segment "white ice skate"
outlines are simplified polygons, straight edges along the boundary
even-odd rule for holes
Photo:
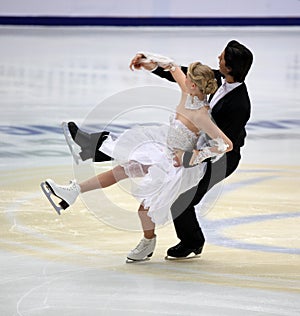
[[[151,239],[143,238],[141,240],[137,246],[132,250],[128,253],[126,263],[140,262],[150,260],[150,258],[153,254],[156,244],[156,235],[155,237]]]
[[[53,180],[49,179],[45,180],[47,181],[41,183],[41,186],[42,190],[51,204],[59,215],[61,214],[61,210],[68,208],[70,205],[74,203],[78,196],[80,192],[80,188],[78,184],[77,184],[75,180],[71,181],[69,185],[64,186],[56,184]],[[51,195],[53,195],[62,200],[58,204],[58,206],[52,198]]]
[[[79,154],[76,150],[75,144],[70,134],[67,122],[62,122],[61,126],[62,126],[63,133],[67,144],[69,148],[75,162],[78,165],[81,160],[81,158]]]

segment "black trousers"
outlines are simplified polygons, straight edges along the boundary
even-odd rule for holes
[[[204,176],[197,186],[182,194],[178,198],[171,207],[172,216],[177,236],[185,247],[194,249],[204,245],[205,238],[196,216],[195,209],[195,205],[197,205],[208,191],[215,185],[227,177],[237,168],[240,158],[240,154],[232,151],[225,155],[215,163],[207,162],[207,169]]]
[[[204,196],[213,186],[232,174],[237,167],[240,159],[240,153],[234,151],[230,151],[215,163],[207,162],[207,169],[204,176],[197,186],[182,194],[178,198],[171,207],[172,216],[177,236],[187,248],[197,248],[203,246],[205,241],[205,238],[196,216],[195,207],[201,200]],[[105,132],[91,134],[91,143],[93,147],[92,151],[95,153],[93,159],[96,162],[107,161],[113,159],[98,150],[102,143],[110,132]]]

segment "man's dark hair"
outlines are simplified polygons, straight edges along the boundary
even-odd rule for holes
[[[232,68],[229,74],[233,77],[235,81],[239,82],[243,82],[252,64],[253,60],[253,55],[251,51],[243,45],[235,40],[231,40],[227,45],[225,49],[225,53],[224,57],[226,66]]]

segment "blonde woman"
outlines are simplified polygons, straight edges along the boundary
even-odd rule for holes
[[[197,185],[205,172],[206,164],[201,162],[208,158],[217,159],[227,152],[232,150],[232,142],[214,123],[211,118],[207,96],[214,93],[218,87],[213,72],[209,67],[198,62],[193,63],[189,65],[187,75],[183,73],[181,69],[172,62],[165,62],[164,68],[169,70],[182,91],[181,98],[175,112],[170,118],[170,125],[139,127],[127,130],[115,140],[109,137],[104,141],[99,150],[114,159],[119,164],[111,170],[100,174],[79,184],[72,180],[70,185],[64,186],[58,185],[52,179],[47,179],[42,185],[43,190],[49,200],[58,212],[74,203],[80,193],[107,187],[126,178],[142,178],[132,186],[132,193],[140,202],[139,214],[144,232],[144,236],[136,248],[129,252],[127,258],[134,261],[144,260],[152,256],[156,244],[155,225],[161,225],[172,219],[170,208],[179,195]],[[184,168],[180,163],[184,151],[192,151],[193,155],[189,160],[189,165],[194,168]],[[60,207],[55,204],[49,195],[53,194],[61,199]],[[200,136],[203,140],[201,149],[197,149]],[[152,60],[156,57],[147,55],[148,60]]]

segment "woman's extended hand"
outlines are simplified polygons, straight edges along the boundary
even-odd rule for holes
[[[182,164],[182,157],[184,153],[184,151],[180,150],[175,150],[174,153],[173,159],[173,163],[174,167],[180,167]]]

